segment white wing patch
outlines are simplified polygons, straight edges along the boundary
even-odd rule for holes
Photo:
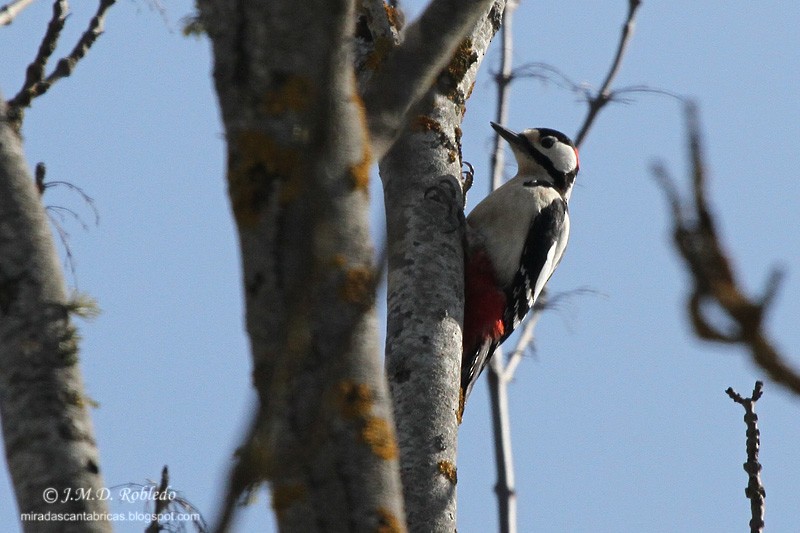
[[[560,263],[567,245],[569,234],[570,225],[568,212],[564,213],[563,227],[556,240],[548,251],[547,258],[539,275],[536,281],[533,298],[529,298],[530,306],[533,307],[533,305],[538,298],[545,285],[553,274]]]

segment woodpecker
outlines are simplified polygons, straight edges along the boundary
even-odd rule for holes
[[[526,316],[561,260],[568,240],[570,225],[568,211],[568,203],[579,166],[578,151],[573,142],[561,132],[546,128],[528,129],[518,133],[492,122],[493,129],[510,144],[518,166],[517,175],[490,194],[474,208],[467,218],[467,236],[465,270],[465,308],[461,375],[462,411],[467,398],[481,373],[496,349],[512,332]]]

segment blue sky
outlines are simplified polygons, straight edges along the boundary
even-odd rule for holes
[[[172,486],[212,519],[223,480],[251,408],[250,361],[243,324],[238,251],[223,178],[224,142],[212,85],[208,42],[180,36],[180,19],[193,9],[189,1],[167,2],[164,17],[143,0],[127,0],[111,8],[105,33],[69,79],[62,81],[28,110],[24,130],[28,161],[47,163],[48,179],[70,181],[92,195],[101,217],[97,227],[79,197],[62,187],[47,190],[46,203],[75,209],[91,224],[87,232],[71,219],[65,222],[78,273],[69,282],[98,300],[103,314],[82,325],[82,365],[89,395],[101,404],[93,413],[106,483],[111,486],[156,479],[163,464],[170,465]],[[664,96],[640,95],[632,103],[606,108],[581,151],[582,170],[571,201],[572,233],[569,249],[550,286],[555,293],[588,287],[592,293],[574,296],[540,320],[534,353],[522,362],[510,392],[521,531],[619,532],[726,531],[745,530],[749,515],[746,486],[743,411],[722,392],[729,386],[749,395],[755,380],[764,377],[743,352],[694,340],[683,312],[688,279],[672,249],[666,203],[647,170],[654,158],[663,159],[678,180],[686,178],[685,133],[678,103]],[[768,330],[800,368],[800,257],[796,141],[800,136],[799,4],[734,1],[721,8],[706,2],[645,2],[617,86],[645,84],[697,98],[704,128],[712,205],[743,285],[757,294],[774,264],[783,265],[788,274],[768,321]],[[628,4],[620,2],[522,3],[516,14],[515,64],[547,61],[577,81],[597,85],[606,72]],[[759,404],[768,531],[796,530],[800,489],[800,402],[769,381]],[[486,385],[477,385],[459,435],[459,533],[496,530],[493,466]],[[549,126],[574,135],[586,111],[575,96],[551,84],[524,79],[513,84],[509,128]],[[477,182],[468,200],[472,207],[485,192],[494,104],[490,71],[498,68],[497,50],[492,48],[467,107],[463,154],[476,168]],[[0,90],[6,98],[17,91],[49,18],[52,3],[39,1],[0,33]],[[57,55],[67,53],[87,23],[95,3],[76,1]],[[267,494],[261,493],[239,525],[243,532],[272,530]],[[17,520],[6,473],[0,481],[0,523]],[[142,531],[142,522],[117,523],[118,531]],[[140,504],[119,503],[115,512],[142,511]],[[376,236],[381,232],[380,208],[375,209]],[[424,2],[409,2],[412,13]],[[372,196],[382,197],[376,181]]]

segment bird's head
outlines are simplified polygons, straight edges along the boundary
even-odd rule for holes
[[[535,179],[547,180],[551,184],[568,200],[576,176],[579,170],[579,160],[578,151],[572,140],[561,132],[547,128],[526,129],[519,134],[491,121],[492,126],[498,134],[510,144],[518,165],[518,175],[529,176]]]

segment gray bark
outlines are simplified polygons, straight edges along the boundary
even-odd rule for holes
[[[405,30],[402,43],[387,57],[365,91],[364,96],[373,148],[376,158],[380,160],[407,124],[407,117],[413,105],[417,104],[429,91],[431,84],[445,67],[457,68],[451,80],[457,85],[464,74],[463,65],[454,65],[451,60],[457,47],[464,44],[463,38],[481,40],[482,36],[475,34],[476,21],[483,18],[491,8],[494,31],[499,24],[504,2],[492,0],[432,0],[423,13]],[[471,90],[469,85],[462,95]],[[456,89],[451,86],[447,89],[451,91]]]
[[[363,107],[356,92],[351,45],[355,14],[352,0],[315,0],[308,2],[203,0],[198,4],[214,50],[214,76],[228,143],[228,186],[241,246],[248,332],[254,361],[254,382],[260,398],[260,412],[231,484],[234,497],[259,480],[269,480],[274,507],[281,532],[405,530],[391,403],[379,356],[374,293],[376,279],[368,226],[370,150]]]
[[[456,451],[458,423],[461,346],[461,326],[463,319],[463,201],[460,178],[460,127],[465,103],[488,44],[497,30],[505,1],[496,1],[482,15],[478,23],[458,48],[422,107],[381,163],[387,218],[389,269],[388,286],[387,368],[395,409],[401,453],[401,470],[409,531],[454,531],[456,526]]]
[[[70,305],[44,207],[24,158],[19,136],[8,126],[5,103],[0,98],[0,411],[7,461],[20,513],[108,513],[107,507],[102,499],[103,480],[99,472],[99,459],[78,364],[78,336],[69,316]],[[25,531],[111,531],[109,522],[98,520],[23,522]],[[46,503],[45,489],[52,489],[59,502]]]

